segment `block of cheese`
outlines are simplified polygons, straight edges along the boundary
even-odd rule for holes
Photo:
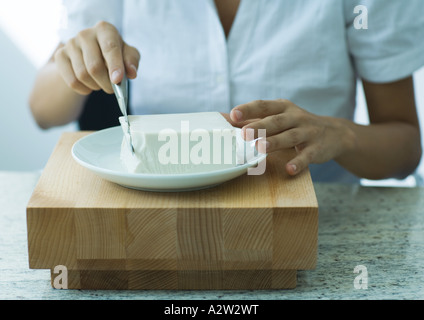
[[[120,122],[124,133],[124,137],[121,150],[121,161],[129,173],[157,174],[184,174],[214,171],[237,166],[237,131],[219,112],[204,112],[200,113],[170,114],[129,116],[132,141],[136,154],[131,153],[128,142],[127,124],[122,116]]]

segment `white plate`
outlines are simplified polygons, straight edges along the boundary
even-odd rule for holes
[[[216,186],[247,173],[248,169],[255,166],[266,158],[266,154],[260,154],[250,161],[242,165],[232,168],[203,173],[183,174],[168,175],[160,174],[133,174],[128,172],[121,163],[120,156],[123,134],[121,127],[114,127],[91,134],[81,139],[75,143],[72,149],[73,158],[81,165],[102,178],[106,180],[128,188],[139,190],[159,192],[176,192],[198,190]],[[245,148],[249,148],[248,143]]]

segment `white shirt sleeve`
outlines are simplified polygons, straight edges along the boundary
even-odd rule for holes
[[[77,35],[79,31],[93,27],[100,21],[105,21],[114,25],[120,32],[122,28],[123,0],[62,0],[64,12],[62,19],[63,19],[59,32],[60,41],[64,43]]]
[[[379,83],[392,82],[410,76],[424,64],[424,0],[409,0],[405,1],[393,0],[345,0],[345,13],[347,24],[347,38],[350,52],[359,77],[369,81]],[[368,23],[366,30],[366,22],[360,18],[367,11]],[[358,5],[362,5],[367,10],[354,12],[355,7],[361,9]]]

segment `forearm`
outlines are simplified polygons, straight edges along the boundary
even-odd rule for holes
[[[374,180],[393,178],[402,179],[413,173],[420,161],[422,152],[421,145],[421,141],[419,128],[406,122],[390,122],[366,126],[355,124],[349,120],[336,120],[350,132],[345,137],[347,147],[345,152],[335,158],[338,163],[356,175],[363,178]]]

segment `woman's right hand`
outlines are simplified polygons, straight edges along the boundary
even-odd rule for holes
[[[94,91],[102,90],[110,94],[114,93],[110,81],[116,84],[121,83],[125,71],[128,78],[132,79],[136,78],[140,58],[140,54],[137,49],[126,44],[123,40],[117,29],[109,23],[105,22],[99,22],[96,26],[79,32],[77,36],[73,38],[56,51],[54,58],[61,76],[69,87],[79,94],[83,95],[87,95]]]

